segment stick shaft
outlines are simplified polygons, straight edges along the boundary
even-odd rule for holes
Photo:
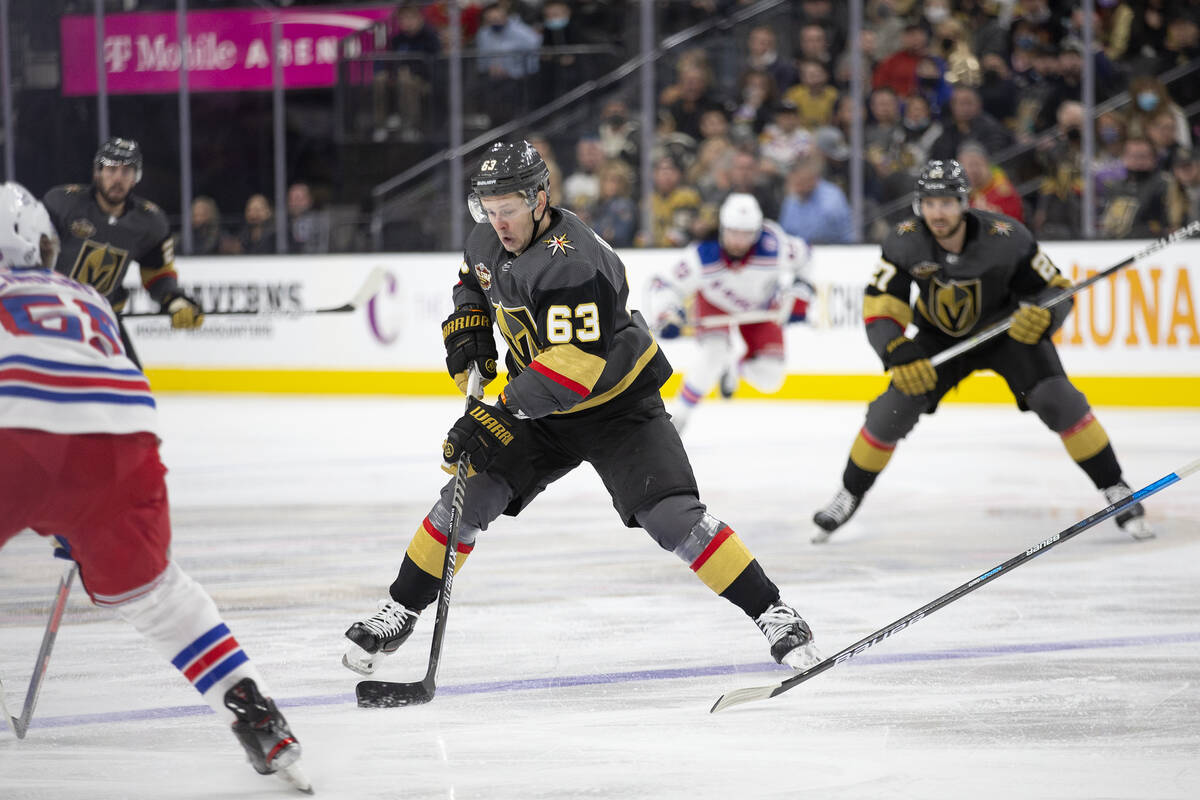
[[[79,566],[73,562],[60,580],[54,604],[35,663],[34,669],[25,698],[20,718],[10,717],[15,732],[18,738],[23,738],[30,725],[48,665],[49,659],[64,612],[73,580]]]
[[[1116,514],[1133,504],[1162,490],[1194,472],[1200,470],[1200,458],[1133,493],[1128,497],[1099,511],[1035,545],[917,609],[852,644],[814,666],[785,680],[774,687],[738,690],[722,696],[713,707],[714,712],[738,703],[775,696],[791,689],[842,663],[860,655],[875,645],[1008,572]]]

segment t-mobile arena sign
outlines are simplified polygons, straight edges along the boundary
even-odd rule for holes
[[[329,87],[335,83],[339,39],[391,14],[391,6],[346,9],[317,7],[271,11],[253,9],[187,13],[186,51],[188,66],[188,86],[191,91],[267,90],[274,84],[271,58],[272,20],[277,16],[280,23],[279,55],[285,88]],[[179,89],[179,73],[183,52],[179,43],[177,15],[173,13],[123,13],[104,16],[104,56],[107,91],[114,94],[173,93]],[[63,94],[71,97],[97,94],[95,17],[88,15],[65,15],[61,19]]]

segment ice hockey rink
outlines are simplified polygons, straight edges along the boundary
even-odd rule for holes
[[[791,674],[770,662],[764,637],[736,608],[711,594],[682,563],[618,521],[597,478],[585,467],[554,486],[518,519],[504,518],[485,533],[456,582],[437,696],[425,707],[358,710],[352,696],[357,677],[340,665],[343,630],[382,598],[413,531],[445,478],[437,465],[443,433],[462,408],[457,399],[244,397],[168,394],[159,398],[173,512],[175,559],[211,592],[242,645],[262,669],[304,748],[303,764],[320,798],[482,800],[681,798],[1200,798],[1200,475],[1166,489],[1146,503],[1159,538],[1136,543],[1107,520],[785,695],[710,715],[715,698],[730,689],[774,683]],[[1105,502],[1036,418],[1009,407],[950,405],[920,422],[852,522],[823,547],[809,544],[811,512],[832,495],[863,412],[862,405],[736,400],[711,402],[695,415],[685,437],[709,510],[733,526],[804,617],[828,656],[1104,507]],[[90,607],[76,583],[27,739],[0,726],[0,798],[267,798],[294,795],[281,781],[258,776],[191,687],[112,613]],[[0,672],[13,710],[21,705],[61,567],[40,538],[26,532],[0,551]],[[1096,408],[1136,489],[1200,458],[1200,410]],[[432,608],[409,643],[376,673],[385,680],[416,681],[426,670]]]

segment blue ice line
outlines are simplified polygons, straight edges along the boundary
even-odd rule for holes
[[[490,694],[572,687],[606,685],[775,671],[782,671],[786,668],[761,662],[678,668],[649,669],[610,673],[534,678],[440,686],[437,694],[449,696]],[[994,645],[960,649],[894,654],[867,654],[853,659],[852,665],[882,665],[993,657],[1016,654],[1072,651],[1200,642],[1200,631],[1184,633],[1055,642]],[[193,705],[49,717],[34,720],[31,728],[49,728],[194,716],[213,713],[208,706]],[[352,692],[279,699],[279,706],[286,708],[354,704],[356,700]]]

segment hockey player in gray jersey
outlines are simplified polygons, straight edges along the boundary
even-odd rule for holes
[[[456,308],[443,325],[448,370],[464,393],[472,366],[488,381],[496,377],[495,325],[507,344],[508,381],[495,405],[475,400],[447,434],[442,458],[449,473],[464,453],[472,466],[459,525],[458,568],[474,548],[478,534],[504,513],[515,517],[545,488],[586,461],[598,472],[624,525],[644,528],[662,548],[681,558],[711,590],[740,607],[766,635],[774,660],[801,669],[819,661],[808,624],[789,606],[737,534],[702,504],[687,455],[664,407],[660,390],[672,369],[639,313],[627,311],[628,287],[624,265],[612,248],[569,211],[548,205],[549,170],[536,149],[524,142],[493,144],[472,179],[468,202],[477,224],[468,236],[459,281],[452,291]],[[388,593],[376,613],[350,626],[343,665],[362,674],[372,674],[382,656],[393,652],[410,636],[419,614],[437,597],[444,562],[454,481],[450,481],[416,531]]]

